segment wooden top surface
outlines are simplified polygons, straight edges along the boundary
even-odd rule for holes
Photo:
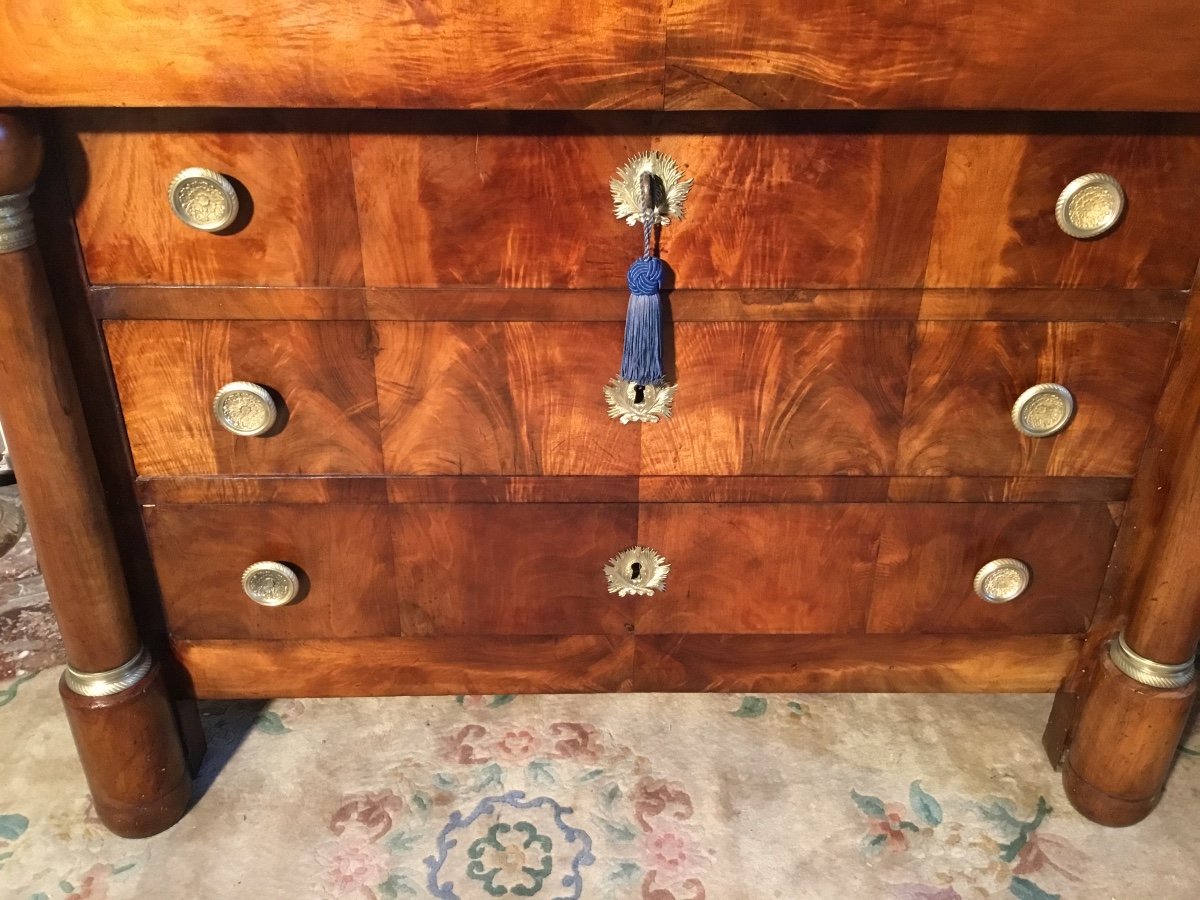
[[[0,0],[0,106],[135,106],[586,109],[880,108],[1200,111],[1200,57],[1193,40],[1200,31],[1200,5],[1190,0],[811,0],[801,5],[785,0],[391,0],[191,0],[186,4],[147,0]]]

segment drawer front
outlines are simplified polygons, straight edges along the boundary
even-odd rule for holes
[[[1083,631],[1096,602],[1116,532],[1113,511],[1108,504],[978,504],[645,504],[640,515],[639,540],[663,555],[672,565],[668,592],[644,600],[638,608],[638,633],[1028,633],[1077,633]],[[1028,589],[1011,603],[989,603],[974,594],[974,575],[987,561],[1006,558],[1021,559],[1033,573]]]
[[[602,389],[618,368],[622,336],[617,323],[558,323],[109,321],[106,332],[137,470],[143,476],[200,474],[593,475],[676,475],[1131,476],[1137,467],[1176,331],[1170,324],[877,322],[681,323],[674,328],[668,371],[678,386],[671,416],[656,423],[622,425],[608,416]],[[258,383],[278,398],[279,422],[263,436],[237,436],[221,426],[211,409],[215,393],[228,382]],[[1064,385],[1074,397],[1075,413],[1064,431],[1050,437],[1025,437],[1012,426],[1011,407],[1026,389],[1048,381]]]
[[[847,116],[805,123],[773,117],[669,116],[653,123],[632,115],[443,115],[274,113],[267,124],[229,112],[70,113],[66,127],[77,131],[80,151],[72,166],[79,232],[90,279],[97,284],[163,284],[564,288],[621,287],[627,264],[639,251],[638,234],[613,218],[608,183],[618,165],[652,147],[673,156],[695,181],[683,218],[664,230],[662,251],[680,288],[1060,286],[1186,288],[1195,270],[1200,239],[1200,197],[1193,174],[1200,169],[1200,137],[1163,134],[1020,135],[970,132],[970,119],[912,120],[900,114]],[[1073,177],[1105,171],[1123,183],[1130,203],[1118,228],[1095,241],[1077,241],[1058,230],[1054,210],[1059,193]],[[174,174],[192,165],[220,171],[237,187],[244,214],[220,235],[194,231],[174,217],[165,195]],[[1046,126],[1015,120],[1015,131]]]
[[[381,471],[382,455],[373,366],[374,348],[371,326],[364,322],[274,322],[266,327],[253,322],[109,321],[105,333],[136,470],[143,476],[190,474],[325,474]],[[254,437],[238,436],[221,427],[212,409],[217,390],[234,381],[261,384],[272,394],[278,408],[278,422],[270,432]]]
[[[941,323],[919,323],[916,348],[911,367],[897,469],[902,475],[1034,475],[1131,476],[1135,473],[1166,372],[1176,332],[1173,325],[1097,323]],[[1014,427],[1011,414],[1014,403],[1027,389],[1043,383],[1060,383],[1074,396],[1075,412],[1065,430],[1048,437],[1026,437]]]
[[[1103,503],[1015,504],[896,504],[888,507],[880,543],[867,630],[872,633],[992,634],[1079,633],[1085,631],[1098,598],[1116,533],[1121,506]],[[981,600],[973,591],[974,576],[986,562],[997,559],[1018,559],[1030,569],[1029,588],[1011,602],[993,603]]]
[[[164,505],[146,509],[145,516],[171,633],[183,639],[299,639],[329,637],[558,634],[625,634],[632,626],[632,600],[607,593],[603,567],[610,557],[636,543],[637,509],[629,504],[433,504],[351,505]],[[243,593],[240,577],[247,567],[259,561],[285,562],[299,574],[303,587],[299,598],[279,608],[260,606]]]
[[[144,511],[170,630],[177,639],[297,639],[404,636],[647,634],[1077,633],[1083,631],[1096,601],[1114,537],[1117,507],[1102,503],[989,504],[869,503],[810,504],[712,503],[380,503],[372,504],[151,505]],[[636,544],[651,549],[669,565],[664,591],[626,597],[610,592],[604,569],[609,560]],[[244,595],[240,579],[246,568],[259,561],[284,562],[299,575],[300,597],[284,606],[263,607]],[[974,574],[988,561],[1006,558],[1022,560],[1032,573],[1028,589],[1011,603],[987,603],[973,593]]]

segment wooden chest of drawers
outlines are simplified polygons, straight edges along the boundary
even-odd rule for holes
[[[147,834],[174,822],[188,802],[184,752],[201,753],[191,698],[445,692],[777,690],[1060,690],[1046,743],[1081,811],[1110,825],[1136,821],[1153,807],[1194,690],[1200,468],[1193,448],[1200,406],[1191,296],[1200,248],[1200,102],[1200,68],[1178,29],[1196,24],[1187,3],[1157,0],[1136,15],[1112,1],[1081,17],[1041,6],[820,4],[798,21],[776,2],[531,5],[529,9],[418,3],[403,23],[374,3],[308,9],[309,38],[331,52],[316,69],[285,40],[220,67],[215,48],[249,46],[269,4],[240,21],[215,16],[181,43],[124,51],[104,76],[65,60],[90,31],[136,47],[159,13],[47,1],[72,10],[53,32],[29,23],[15,72],[0,77],[0,101],[37,106],[50,151],[36,195],[45,277],[21,208],[39,163],[37,139],[13,116],[0,137],[1,253],[0,383],[21,385],[0,402],[71,661],[62,692],[102,816],[120,833]],[[670,416],[627,425],[608,415],[604,390],[620,364],[628,266],[641,236],[613,218],[608,184],[618,166],[646,149],[669,155],[694,182],[683,217],[664,227],[666,379],[677,388]],[[1069,182],[1101,172],[1122,187],[1115,226],[1080,240],[1056,206]],[[237,200],[237,216],[216,232],[188,227],[167,197],[173,177],[192,166]],[[214,412],[214,397],[229,384],[249,386],[273,417],[259,434],[235,434]],[[1067,425],[1039,438],[1014,426],[1014,406],[1048,385]],[[119,778],[110,738],[123,733],[147,749]],[[1111,66],[1101,83],[1065,76],[1103,50]],[[1050,66],[1039,48],[1066,26],[1079,34]],[[244,573],[265,564],[279,581],[257,594]],[[543,20],[561,37],[527,61]],[[1010,36],[1000,55],[977,38],[996,27]],[[404,74],[382,64],[402,50]]]

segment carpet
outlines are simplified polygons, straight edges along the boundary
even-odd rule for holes
[[[139,842],[109,835],[95,819],[56,695],[57,668],[0,683],[0,733],[4,734],[0,790],[0,897],[36,900],[116,900],[120,898],[536,898],[678,900],[889,898],[944,900],[959,898],[1196,898],[1200,857],[1191,827],[1200,811],[1200,741],[1193,731],[1160,807],[1145,823],[1121,831],[1094,826],[1070,809],[1038,743],[1051,698],[1038,695],[764,695],[486,696],[203,703],[210,745],[192,811],[167,833]]]
[[[1171,900],[1200,897],[1200,851],[1191,828],[1200,812],[1200,729],[1192,725],[1160,808],[1144,823],[1119,831],[1090,824],[1070,808],[1039,744],[1051,697],[1042,695],[740,695],[490,696],[332,699],[201,703],[209,748],[190,813],[171,830],[142,842],[108,834],[94,815],[56,692],[63,654],[27,534],[0,562],[0,900],[152,900],[354,898],[358,900],[534,898],[538,900],[963,900],[967,898]]]

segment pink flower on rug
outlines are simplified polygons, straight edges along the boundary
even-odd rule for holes
[[[885,817],[872,819],[868,824],[868,836],[874,839],[870,842],[877,846],[881,844],[888,850],[895,852],[902,852],[908,849],[909,843],[906,830],[916,831],[917,829],[905,819],[906,809],[898,804],[888,804],[885,813]]]
[[[105,864],[95,864],[85,872],[77,889],[66,897],[65,900],[107,900],[109,876],[112,872],[112,866]]]
[[[469,723],[445,738],[441,749],[443,758],[455,763],[467,765],[477,765],[491,761],[491,755],[483,751],[484,740],[489,736],[484,726]]]
[[[388,788],[378,792],[366,792],[345,797],[343,803],[331,818],[330,827],[335,834],[341,835],[351,826],[356,826],[364,830],[369,840],[377,841],[389,832],[393,826],[394,816],[398,816],[405,811],[406,806],[404,801]]]
[[[1036,873],[1047,867],[1055,870],[1070,880],[1078,883],[1081,879],[1071,870],[1078,870],[1084,867],[1088,859],[1087,855],[1076,848],[1065,839],[1056,835],[1034,831],[1029,836],[1027,841],[1018,853],[1011,873],[1017,875],[1024,875]]]
[[[373,888],[387,881],[390,867],[388,854],[377,845],[367,840],[344,840],[317,850],[317,857],[325,866],[319,897],[336,897],[363,896],[365,890],[370,892],[368,896],[374,896]]]
[[[594,761],[598,759],[603,751],[597,731],[592,725],[574,722],[559,722],[551,725],[549,729],[553,739],[555,755],[561,758]]]
[[[698,879],[688,879],[681,884],[668,886],[658,884],[659,873],[655,871],[650,871],[642,882],[641,889],[641,900],[706,900],[706,891],[702,882]]]
[[[680,783],[651,778],[642,778],[634,787],[632,794],[636,818],[644,831],[649,832],[654,830],[650,820],[659,816],[668,815],[677,821],[689,820],[693,814],[693,804],[690,796]]]
[[[508,762],[523,762],[536,755],[540,747],[540,741],[532,732],[526,729],[513,729],[505,732],[501,738],[494,743],[492,748],[495,756]]]
[[[648,868],[655,868],[669,875],[678,875],[694,869],[699,857],[688,837],[675,832],[667,831],[648,835],[646,839],[646,854],[649,861]]]

